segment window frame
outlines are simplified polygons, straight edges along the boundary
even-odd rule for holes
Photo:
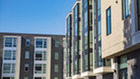
[[[46,61],[47,59],[46,54],[47,56],[47,51],[40,51],[35,51],[34,58],[34,60],[39,61]],[[39,56],[38,59],[36,56],[37,52],[38,52],[39,55],[39,52],[41,56],[39,60]]]
[[[125,18],[129,17],[130,14],[129,9],[130,9],[129,6],[129,0],[122,0],[122,13],[123,19],[127,19]]]
[[[55,52],[55,60],[59,60],[59,53],[57,52]]]
[[[60,40],[55,40],[55,47],[59,47],[59,43],[60,45],[59,41]]]
[[[29,72],[29,64],[25,64],[24,67],[24,71],[27,72]],[[27,71],[26,70],[26,66],[28,68]]]
[[[35,64],[34,69],[34,73],[37,74],[46,74],[46,64]],[[39,65],[41,66],[41,70],[40,71],[36,70],[36,66]]]
[[[13,73],[11,74],[15,73],[15,63],[3,63],[3,66],[2,73],[7,74]],[[4,70],[5,66],[5,65],[9,65],[9,71],[8,69],[5,73],[5,68]],[[6,67],[6,69],[7,69],[7,68]],[[7,71],[8,71],[8,72],[7,73]]]
[[[4,47],[17,47],[17,38],[13,37],[4,37]],[[8,45],[8,43],[9,43],[9,44]]]
[[[4,50],[4,55],[3,53],[4,60],[14,60],[15,62],[16,58],[16,50]],[[10,54],[10,58],[6,57],[6,55],[9,55]],[[5,54],[8,53],[9,53],[9,54]]]
[[[111,25],[112,27],[111,18],[111,5],[110,7],[106,9],[106,32],[107,36],[111,34],[112,32],[112,30]],[[109,17],[108,12],[110,12],[110,16]],[[109,21],[111,22],[108,22]],[[109,28],[110,28],[110,29],[109,30]]]
[[[30,52],[29,51],[25,51],[25,59],[29,59],[30,57]]]
[[[30,46],[30,39],[26,39],[26,46]]]
[[[36,38],[35,41],[35,48],[47,48],[47,39],[43,38]],[[41,42],[41,44],[40,45],[36,43],[38,43]]]
[[[58,64],[55,64],[54,67],[54,71],[55,73],[59,72],[59,68]]]

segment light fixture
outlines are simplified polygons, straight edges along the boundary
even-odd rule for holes
[[[116,0],[116,3],[118,3],[118,0]]]

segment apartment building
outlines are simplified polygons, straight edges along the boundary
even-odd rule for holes
[[[67,61],[66,56],[67,58],[66,45],[67,45],[66,42],[66,38],[63,38],[63,79],[66,79],[67,75]]]
[[[62,72],[63,66],[63,40],[64,36],[62,35],[55,35],[37,34],[30,34],[12,33],[0,33],[0,78],[3,79],[63,79],[63,70]]]
[[[114,79],[139,79],[140,77],[139,73],[140,71],[140,67],[139,69],[140,63],[140,24],[139,16],[140,12],[140,0],[112,0],[110,1],[106,0],[102,0],[101,3],[101,8],[102,32],[102,57],[105,58],[110,58],[114,59],[113,64],[114,75]]]
[[[71,63],[67,65],[68,67],[70,72],[66,79],[138,79],[140,78],[139,73],[140,69],[139,67],[140,53],[139,55],[140,47],[140,21],[139,17],[140,13],[140,1],[138,0],[110,0],[112,1],[104,0],[77,0],[72,9],[72,12],[67,15],[66,20],[67,26],[67,34],[68,36],[70,32],[70,36],[65,37],[68,39],[67,42],[68,48],[72,51],[67,51],[68,57],[67,55],[67,60]],[[72,16],[71,20],[67,21],[68,20],[68,16]],[[76,10],[77,6],[82,7],[78,9],[77,8]],[[71,23],[69,28],[68,24],[68,21],[69,23]],[[77,10],[78,12],[75,11]],[[77,18],[78,15],[78,20]]]

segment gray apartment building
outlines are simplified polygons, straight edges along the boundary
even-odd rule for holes
[[[0,79],[63,79],[63,40],[65,36],[63,35],[56,35],[38,34],[31,34],[13,33],[0,33]]]
[[[140,0],[77,0],[72,8],[72,12],[69,12],[67,16],[66,17],[66,45],[67,43],[66,50],[67,56],[66,56],[65,60],[67,64],[66,67],[66,75],[65,79],[140,79],[140,74],[139,76],[140,70]]]

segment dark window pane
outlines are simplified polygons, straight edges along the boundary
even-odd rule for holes
[[[41,71],[42,69],[41,65],[40,67],[38,66],[34,68],[38,71]]]
[[[10,79],[10,77],[3,77],[3,79]]]
[[[35,79],[41,79],[41,77],[35,77]]]

